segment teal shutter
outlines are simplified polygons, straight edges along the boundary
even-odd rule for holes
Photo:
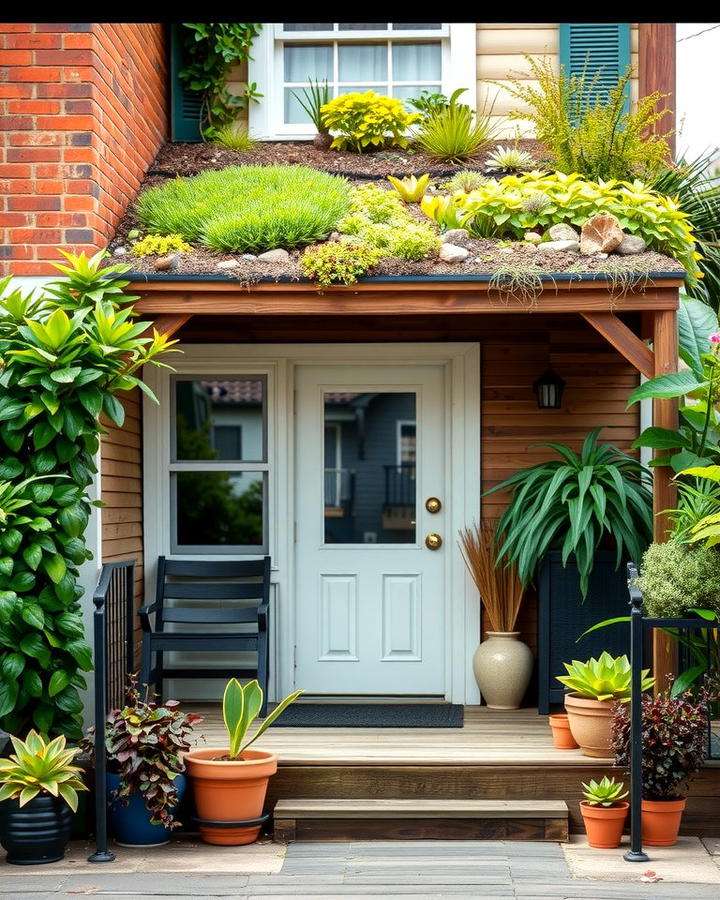
[[[172,141],[196,142],[201,140],[199,123],[201,110],[202,94],[189,90],[179,77],[179,73],[184,67],[182,28],[180,24],[175,23],[170,26],[170,85],[171,137]]]
[[[631,60],[631,25],[627,23],[560,23],[559,28],[559,59],[566,76],[580,75],[585,71],[589,80],[597,75],[596,85],[598,98],[617,84],[618,78],[624,74]],[[626,96],[626,107],[629,107],[629,96]]]

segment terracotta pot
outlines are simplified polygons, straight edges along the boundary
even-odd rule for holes
[[[482,696],[489,708],[510,710],[519,708],[531,678],[533,666],[533,656],[528,646],[518,639],[521,632],[488,632],[488,638],[480,644],[473,657],[473,668],[476,680]]]
[[[578,745],[574,739],[570,730],[568,718],[567,714],[553,714],[548,716],[549,724],[552,730],[553,744],[555,748],[565,750],[577,749]]]
[[[589,846],[600,849],[612,849],[620,846],[623,831],[629,807],[629,803],[622,801],[609,807],[598,806],[590,804],[586,801],[580,801],[580,809],[584,822]]]
[[[277,756],[271,753],[252,749],[244,751],[240,760],[221,759],[229,753],[226,748],[205,748],[191,750],[185,757],[187,772],[192,780],[197,816],[209,822],[236,822],[261,818],[269,779],[277,771]],[[249,844],[256,840],[260,831],[260,825],[232,827],[198,825],[202,839],[210,844],[229,845]]]
[[[613,758],[614,754],[610,746],[611,736],[611,720],[613,700],[606,700],[602,701],[583,697],[575,693],[570,693],[565,696],[565,706],[568,717],[570,730],[574,739],[580,747],[583,755],[594,758]]]
[[[686,799],[658,800],[648,800],[642,799],[642,843],[648,846],[674,846],[677,842],[682,815],[686,805]]]

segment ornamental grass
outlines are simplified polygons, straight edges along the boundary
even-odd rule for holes
[[[460,531],[460,546],[466,566],[479,592],[483,609],[487,617],[491,632],[512,632],[515,628],[523,597],[523,587],[515,564],[498,565],[497,538],[497,521],[491,520],[465,528]]]

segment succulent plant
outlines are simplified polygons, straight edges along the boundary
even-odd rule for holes
[[[404,202],[409,203],[418,202],[424,195],[428,187],[431,175],[425,174],[418,178],[412,175],[400,179],[388,174],[387,178],[393,186]]]
[[[80,748],[66,748],[66,739],[63,734],[48,742],[34,730],[30,730],[25,741],[10,736],[15,753],[6,758],[0,760],[0,801],[18,798],[20,808],[40,794],[44,794],[62,798],[74,812],[78,809],[78,791],[87,790],[81,779],[82,769],[71,764]]]
[[[522,208],[525,212],[537,215],[541,213],[549,206],[551,202],[547,195],[539,191],[537,191],[524,198],[522,202]]]
[[[604,650],[598,659],[592,658],[585,662],[574,660],[571,664],[563,663],[568,674],[564,676],[557,676],[557,680],[574,692],[585,698],[600,700],[629,700],[631,693],[631,665],[627,655],[615,658]],[[654,680],[649,674],[649,670],[645,668],[642,672],[642,691],[647,690],[653,686]]]
[[[479,171],[467,169],[455,173],[449,181],[444,184],[444,188],[454,193],[458,191],[468,193],[488,183],[489,179]]]
[[[524,172],[532,170],[535,166],[535,160],[531,154],[516,147],[507,147],[497,146],[494,152],[487,157],[486,164],[487,168],[493,171],[518,172]]]
[[[592,779],[587,783],[582,783],[583,791],[583,795],[588,804],[595,806],[610,807],[621,801],[628,795],[628,791],[624,791],[625,786],[623,782],[616,782],[614,778],[609,778],[605,776],[598,782]]]

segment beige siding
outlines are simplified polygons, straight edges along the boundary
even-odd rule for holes
[[[523,106],[508,93],[505,87],[509,79],[516,78],[529,81],[529,67],[525,56],[550,57],[556,70],[559,64],[559,28],[557,23],[477,23],[477,100],[479,109],[492,104],[494,117],[501,126],[503,135],[509,137],[514,136],[518,127],[522,137],[533,137],[531,126],[526,120],[509,120],[510,111],[523,111]],[[632,63],[634,74],[632,85],[632,98],[637,99],[638,35],[638,25],[633,23],[631,34]]]

